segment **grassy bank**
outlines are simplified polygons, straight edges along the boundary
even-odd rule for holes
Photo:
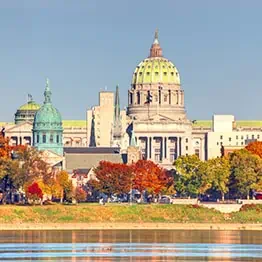
[[[197,206],[183,205],[126,205],[110,204],[103,206],[96,204],[81,204],[74,206],[56,204],[48,206],[14,206],[8,205],[4,206],[0,206],[0,224],[9,223],[125,223],[208,223],[262,223],[262,205],[251,206],[241,211],[229,214],[223,214],[215,210]]]

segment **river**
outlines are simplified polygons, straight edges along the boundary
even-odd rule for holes
[[[236,231],[180,230],[93,230],[83,231],[79,230],[67,231],[53,231],[43,230],[41,231],[0,231],[0,261],[89,261],[195,261],[262,261],[262,231]]]

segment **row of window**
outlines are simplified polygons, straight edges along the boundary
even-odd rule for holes
[[[147,74],[148,76],[152,73],[150,72],[146,72],[146,76]],[[142,76],[143,72],[139,72],[139,76]],[[164,76],[167,76],[167,72],[163,72]],[[158,76],[159,74],[159,72],[155,72],[155,75]],[[174,76],[174,72],[169,73],[172,75],[170,76]],[[178,74],[176,71],[176,76],[178,76]],[[137,75],[137,73],[134,74]]]
[[[42,143],[47,143],[47,138],[46,134],[43,134],[42,137]],[[49,143],[54,143],[54,136],[55,135],[51,134],[49,139]],[[59,135],[56,135],[56,143],[59,143],[60,139],[59,140]],[[37,135],[37,143],[41,142],[40,141],[40,135]]]
[[[256,138],[255,137],[254,133],[251,137],[251,139],[255,139],[260,139],[260,136],[259,133],[256,137]],[[238,140],[240,136],[236,135],[236,140]],[[221,141],[223,139],[223,135],[221,135],[220,137]],[[246,135],[246,139],[249,139],[249,135]],[[242,141],[244,138],[244,137],[242,134],[241,137]],[[232,139],[233,138],[229,137],[229,141],[232,141]]]

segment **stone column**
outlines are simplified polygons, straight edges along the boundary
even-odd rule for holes
[[[163,160],[165,157],[165,139],[163,136],[161,139],[161,154],[160,161],[164,161]]]
[[[150,147],[149,138],[148,136],[146,139],[146,159],[148,160],[150,156],[150,153],[149,155],[150,151]]]
[[[149,139],[150,143],[149,144],[149,159],[152,159],[152,152],[153,154],[152,150],[153,146],[152,148],[153,139],[151,136]]]
[[[176,142],[177,140],[176,145],[176,151],[177,159],[180,155],[180,137],[177,136]]]

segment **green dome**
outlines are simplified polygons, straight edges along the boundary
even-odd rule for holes
[[[33,145],[40,150],[50,150],[60,155],[63,155],[63,134],[62,119],[61,115],[57,109],[52,105],[51,98],[51,91],[49,85],[49,81],[47,78],[46,85],[44,94],[45,100],[44,98],[44,103],[35,115],[33,125]]]
[[[60,112],[50,103],[46,103],[39,109],[35,115],[34,122],[34,129],[40,130],[38,129],[47,130],[61,130],[62,128],[62,118]]]
[[[146,59],[145,59],[141,62],[139,64],[136,68],[133,74],[132,83],[133,85],[140,84],[145,84],[164,83],[175,84],[180,85],[180,78],[179,73],[177,69],[173,63],[167,59],[163,57],[150,57]]]
[[[33,101],[29,101],[29,102],[21,106],[20,106],[18,110],[26,110],[24,111],[31,110],[35,110],[35,111],[39,110],[41,106]]]

